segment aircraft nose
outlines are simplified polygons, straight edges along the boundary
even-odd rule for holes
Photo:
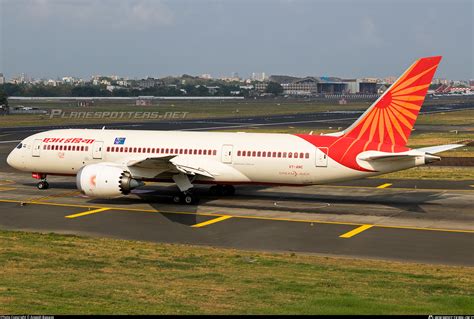
[[[13,151],[8,155],[7,160],[8,165],[14,168],[15,168],[15,161],[16,163],[15,158],[15,151]]]

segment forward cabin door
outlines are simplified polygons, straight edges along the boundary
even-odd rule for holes
[[[40,157],[40,153],[42,141],[41,139],[36,139],[34,142],[32,150],[32,156],[35,157]]]
[[[92,147],[92,155],[93,159],[102,159],[103,143],[102,141],[95,141]]]
[[[327,167],[328,163],[328,157],[327,152],[328,154],[328,148],[326,147],[322,147],[320,148],[316,148],[316,167]]]
[[[230,164],[232,163],[232,159],[233,145],[223,145],[221,159],[223,163]]]

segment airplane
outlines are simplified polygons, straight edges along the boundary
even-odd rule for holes
[[[76,176],[76,185],[81,192],[89,197],[110,199],[127,195],[148,181],[163,182],[175,182],[178,191],[172,198],[174,203],[197,204],[199,199],[193,190],[195,184],[210,184],[212,193],[218,195],[229,195],[235,192],[234,185],[250,184],[299,186],[325,184],[364,178],[406,169],[440,160],[435,154],[463,146],[456,144],[410,149],[406,145],[431,82],[442,56],[419,58],[348,128],[340,132],[317,135],[307,134],[288,134],[208,132],[66,129],[52,130],[35,134],[21,141],[9,155],[7,161],[9,165],[21,171],[32,172],[32,176],[38,180],[37,189],[48,189],[47,175],[59,175]]]

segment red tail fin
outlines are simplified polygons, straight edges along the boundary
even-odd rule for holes
[[[365,149],[369,144],[384,144],[401,146],[405,146],[410,135],[430,84],[442,57],[440,56],[422,58],[416,61],[359,119],[344,132],[344,136],[360,140],[367,141]]]

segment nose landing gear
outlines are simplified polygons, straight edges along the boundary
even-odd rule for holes
[[[41,190],[45,190],[49,188],[49,183],[45,180],[43,180],[37,183],[37,188]]]
[[[36,179],[40,179],[40,180],[37,184],[37,188],[40,190],[45,190],[49,188],[49,184],[46,179],[47,175],[46,174],[36,173],[32,173],[32,177]]]

